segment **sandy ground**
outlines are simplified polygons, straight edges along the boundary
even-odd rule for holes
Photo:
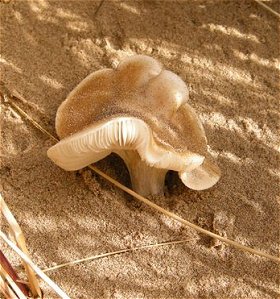
[[[158,59],[169,69],[180,75],[190,86],[190,103],[195,108],[204,124],[209,141],[210,149],[222,171],[222,177],[219,183],[209,190],[200,192],[190,190],[182,184],[175,173],[168,174],[166,195],[151,198],[154,202],[203,227],[273,255],[277,255],[279,247],[279,159],[277,132],[279,128],[279,22],[276,18],[253,1],[106,1],[100,6],[100,1],[12,1],[0,4],[1,14],[1,80],[7,90],[16,90],[25,99],[17,103],[53,134],[56,110],[67,95],[84,77],[93,71],[115,65],[124,57],[136,53],[150,55]],[[88,170],[68,173],[60,169],[47,158],[46,151],[53,143],[2,102],[1,191],[24,231],[33,261],[42,268],[88,256],[124,248],[171,240],[193,238],[185,244],[144,250],[109,257],[47,273],[73,298],[279,298],[279,270],[274,262],[220,244],[177,223],[141,204]],[[122,161],[116,155],[97,163],[99,167],[125,184],[129,184],[128,173]],[[1,242],[1,247],[14,265],[21,270],[19,259]],[[47,286],[42,284],[46,298],[56,298]],[[269,5],[279,12],[279,1],[269,1]]]

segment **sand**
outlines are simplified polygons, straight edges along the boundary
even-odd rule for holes
[[[11,1],[1,1],[1,93],[17,91],[23,99],[17,104],[53,133],[56,110],[72,89],[88,74],[99,69],[116,65],[122,58],[135,53],[150,55],[160,60],[167,68],[181,76],[190,88],[190,103],[196,110],[204,125],[209,142],[209,148],[222,171],[222,178],[215,187],[201,192],[190,190],[182,184],[176,174],[169,173],[165,196],[155,196],[151,198],[154,202],[203,227],[244,244],[274,255],[279,253],[279,152],[277,135],[279,128],[279,20],[253,1],[104,1],[100,7],[100,1]],[[117,255],[50,272],[49,276],[73,298],[279,298],[279,269],[273,262],[218,243],[144,206],[90,171],[66,172],[60,169],[47,158],[46,151],[53,143],[2,101],[1,191],[24,231],[33,261],[42,269],[72,260],[119,249],[172,240],[191,238],[189,242]],[[125,184],[129,184],[128,172],[119,157],[111,156],[96,165]],[[1,242],[4,253],[21,273],[20,260]],[[55,298],[55,294],[42,282],[45,298]],[[279,12],[279,1],[267,1],[268,5]]]

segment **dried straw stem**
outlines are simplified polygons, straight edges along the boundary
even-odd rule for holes
[[[15,293],[7,283],[4,278],[3,278],[1,274],[0,277],[0,290],[2,294],[3,294],[5,298],[10,299],[18,299],[17,295]]]
[[[26,285],[22,283],[19,281],[19,277],[7,259],[1,250],[0,251],[0,262],[1,266],[0,271],[0,273],[2,269],[6,271],[7,273],[13,280],[14,281],[25,296],[29,296],[29,292]]]
[[[209,231],[202,228],[192,223],[169,211],[157,205],[146,198],[138,194],[132,190],[123,185],[95,167],[90,165],[88,167],[97,173],[104,178],[112,183],[116,186],[152,208],[174,219],[183,224],[211,237],[219,240],[227,244],[247,252],[261,256],[271,260],[275,262],[280,263],[280,258],[263,252],[243,245],[235,241],[228,239]],[[58,141],[58,139],[44,129],[21,109],[13,103],[12,106],[16,108],[22,115],[27,117],[30,122],[37,128],[49,136],[51,135],[53,140]],[[8,103],[12,103],[9,100]]]
[[[0,208],[2,213],[6,219],[10,227],[11,227],[12,233],[16,241],[18,247],[28,256],[29,254],[26,245],[25,238],[21,229],[15,218],[9,209],[3,198],[1,194],[0,195]],[[40,287],[39,288],[39,283],[32,268],[26,263],[23,260],[23,264],[26,271],[28,277],[30,290],[33,296],[36,297],[42,297],[42,293]]]
[[[35,273],[51,287],[61,298],[66,299],[70,299],[70,297],[55,283],[37,266],[33,263],[29,257],[21,250],[11,241],[8,238],[1,230],[0,232],[0,236],[4,241],[4,242],[12,248],[22,259],[27,264],[33,269]]]
[[[1,268],[0,275],[2,279],[4,288],[5,287],[8,288],[10,288],[16,295],[15,299],[16,298],[18,297],[20,299],[26,299],[27,297],[22,291],[17,284],[13,279],[7,272],[4,268]],[[8,299],[11,297],[7,297]]]

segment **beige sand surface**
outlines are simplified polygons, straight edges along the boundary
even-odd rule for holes
[[[1,16],[1,89],[16,90],[25,100],[17,103],[54,134],[54,120],[57,108],[71,90],[90,72],[117,64],[121,58],[134,53],[150,55],[160,60],[166,67],[178,74],[190,85],[190,104],[195,108],[203,122],[209,141],[211,153],[215,156],[223,174],[219,183],[210,190],[199,192],[187,189],[173,172],[169,176],[165,195],[152,198],[154,202],[203,227],[247,245],[274,255],[279,253],[279,158],[277,134],[279,127],[279,20],[253,1],[104,1],[101,7],[99,1],[52,1],[48,0],[28,1],[11,0],[0,4]],[[2,100],[1,192],[23,228],[33,260],[42,268],[88,256],[119,249],[175,239],[196,238],[185,244],[144,250],[105,258],[52,272],[48,274],[73,298],[279,298],[279,270],[274,262],[220,244],[177,223],[139,203],[88,170],[68,173],[58,168],[47,158],[46,153],[52,142],[14,112]],[[99,167],[125,184],[129,184],[128,174],[121,160],[115,155],[99,163]],[[21,270],[18,258],[1,242],[1,247],[14,265]],[[56,298],[46,285],[41,284],[47,298]],[[269,5],[279,12],[279,1],[268,1]]]

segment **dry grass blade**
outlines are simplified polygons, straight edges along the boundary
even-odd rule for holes
[[[94,13],[94,17],[96,17],[103,4],[105,0],[101,0],[95,12]]]
[[[219,240],[225,243],[234,247],[253,254],[267,258],[275,262],[280,263],[280,258],[263,252],[243,245],[235,241],[228,239],[216,234],[202,228],[192,223],[169,211],[155,204],[146,198],[138,194],[132,190],[123,185],[95,167],[90,165],[88,167],[113,184],[127,193],[131,195],[135,198],[146,204],[152,208],[178,221],[183,224],[211,237]],[[28,121],[29,119],[33,125],[47,135],[52,137],[53,140],[58,141],[57,139],[44,129],[36,122],[21,109],[20,108],[19,112],[23,111],[22,115],[27,117]],[[7,102],[11,104],[11,101]]]
[[[27,255],[29,255],[26,245],[25,238],[21,229],[19,225],[13,215],[9,209],[2,196],[1,194],[0,196],[0,201],[1,205],[0,205],[2,213],[6,219],[10,226],[18,247]],[[27,274],[29,282],[30,290],[33,296],[36,297],[42,297],[42,293],[40,287],[39,288],[39,283],[34,272],[30,266],[23,261],[23,264]]]
[[[259,0],[255,0],[255,2],[256,2],[264,8],[279,18],[280,18],[280,14],[278,13],[268,6],[261,1]]]
[[[11,241],[8,238],[1,230],[0,232],[0,236],[4,241],[4,242],[12,248],[25,262],[27,264],[33,269],[36,274],[50,286],[61,298],[66,299],[70,299],[70,297],[55,283],[45,274],[43,272],[39,267],[34,264],[26,254],[22,251]]]
[[[8,103],[14,108],[22,115],[26,118],[38,129],[49,137],[54,141],[60,141],[56,138],[50,133],[41,126],[36,122],[24,111],[17,105],[13,102],[8,99],[6,95],[4,95],[5,98]]]
[[[22,292],[23,292],[25,296],[29,296],[29,292],[26,285],[20,282],[17,274],[5,256],[1,250],[0,251],[0,259],[1,269],[5,270],[7,273],[13,280],[18,286]]]
[[[132,248],[123,249],[116,251],[101,254],[81,259],[76,260],[58,265],[48,268],[43,270],[43,272],[48,272],[54,270],[55,270],[68,266],[70,266],[82,263],[88,261],[96,260],[97,259],[106,257],[123,253],[125,253],[138,250],[152,248],[157,247],[170,245],[181,244],[195,239],[185,239],[187,240],[182,240],[166,242],[141,246]]]
[[[95,167],[93,166],[89,166],[90,170],[91,169],[121,189],[139,200],[143,202],[152,208],[178,221],[185,225],[190,227],[198,231],[211,237],[219,240],[229,245],[231,245],[237,248],[260,256],[265,257],[273,261],[280,263],[280,258],[268,254],[240,244],[237,242],[223,237],[202,228],[190,222],[171,212],[157,205],[146,198],[138,194],[132,190],[126,187],[104,173]]]
[[[26,296],[18,286],[15,282],[10,276],[4,269],[5,268],[1,268],[0,274],[5,284],[7,284],[13,291],[17,296],[20,299],[24,299],[28,298]]]
[[[5,279],[4,280],[0,274],[0,290],[4,297],[8,299],[18,299],[18,298],[14,292],[11,288],[6,282]]]

